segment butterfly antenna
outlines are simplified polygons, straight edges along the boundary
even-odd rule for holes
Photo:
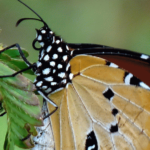
[[[44,20],[42,19],[40,15],[39,15],[31,8],[20,0],[17,0],[29,9],[35,14],[37,15],[35,16],[37,16],[41,19],[31,18],[22,18],[17,21],[16,26],[18,26],[22,21],[27,20],[36,20],[44,23],[44,25],[48,27],[48,26]]]

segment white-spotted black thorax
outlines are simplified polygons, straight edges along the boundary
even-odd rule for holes
[[[67,83],[71,81],[73,77],[73,74],[70,73],[70,67],[69,62],[71,58],[72,51],[69,48],[66,43],[62,41],[62,39],[54,34],[49,28],[45,27],[44,27],[39,30],[37,30],[37,36],[33,43],[33,47],[36,49],[40,50],[39,55],[39,59],[37,63],[36,64],[37,66],[35,72],[36,76],[37,76],[34,82],[35,86],[47,94],[61,87],[65,87]],[[36,48],[34,44],[37,42],[39,42],[41,46],[41,48]]]

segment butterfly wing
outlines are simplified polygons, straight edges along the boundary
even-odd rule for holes
[[[121,56],[117,56],[116,54],[116,56],[112,55],[113,56],[109,55],[99,55],[99,56],[116,64],[120,67],[123,68],[129,72],[131,72],[133,74],[145,83],[150,86],[150,82],[149,78],[150,74],[150,66],[149,62],[143,62],[143,61],[128,57]]]
[[[118,66],[103,59],[97,57],[84,55],[80,55],[73,58],[70,62],[71,67],[71,71],[74,75],[72,83],[68,84],[66,88],[58,90],[48,96],[53,100],[59,107],[58,111],[51,116],[52,125],[54,136],[56,150],[72,150],[76,149],[80,150],[89,149],[96,149],[94,150],[102,149],[109,150],[114,149],[121,150],[119,149],[134,150],[150,150],[150,94],[149,87],[131,74],[122,69],[118,68]],[[53,111],[53,106],[49,105],[49,110]]]
[[[127,50],[114,48],[112,47],[102,45],[92,44],[75,44],[69,43],[68,46],[76,50],[75,53],[75,55],[82,54],[88,54],[100,57],[110,61],[116,64],[120,67],[123,68],[129,72],[130,72],[140,79],[148,85],[150,86],[150,82],[149,78],[150,74],[150,56],[145,54],[135,52]]]

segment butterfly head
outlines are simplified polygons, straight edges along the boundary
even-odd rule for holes
[[[55,41],[55,34],[51,31],[49,27],[45,26],[42,27],[42,28],[38,30],[37,28],[36,30],[37,34],[36,32],[36,37],[34,41],[33,42],[33,48],[36,50],[40,50],[49,46],[50,45],[52,45]],[[35,45],[37,41],[41,46],[40,48],[37,48]]]
[[[41,29],[37,30],[36,28],[37,33],[37,37],[36,38],[33,42],[33,48],[36,50],[40,50],[45,46],[48,44],[50,45],[54,42],[55,36],[53,32],[51,30],[47,24],[41,17],[42,16],[40,16],[32,9],[27,5],[20,0],[17,0],[29,9],[35,14],[36,14],[38,18],[22,18],[17,21],[16,26],[18,26],[22,21],[27,20],[34,20],[42,22],[44,25]],[[35,46],[36,42],[39,42],[41,46],[41,48],[38,48]]]

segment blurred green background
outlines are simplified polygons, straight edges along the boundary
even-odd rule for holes
[[[75,43],[92,43],[105,45],[114,47],[119,48],[127,49],[143,53],[150,54],[150,0],[138,0],[134,1],[128,0],[22,0],[37,12],[47,23],[50,27],[56,34],[61,36],[66,42]],[[34,40],[36,32],[35,33],[35,28],[40,28],[43,24],[37,21],[23,21],[16,29],[15,24],[18,19],[25,17],[33,17],[37,18],[33,13],[21,4],[16,0],[0,0],[0,27],[2,31],[0,34],[0,43],[2,43],[6,46],[16,43],[20,43],[20,46],[28,50],[30,54],[29,60],[33,62],[37,61],[38,52],[32,49],[32,41]],[[0,118],[0,149],[2,149],[7,126],[6,120],[6,116]],[[20,150],[17,147],[16,150]]]

